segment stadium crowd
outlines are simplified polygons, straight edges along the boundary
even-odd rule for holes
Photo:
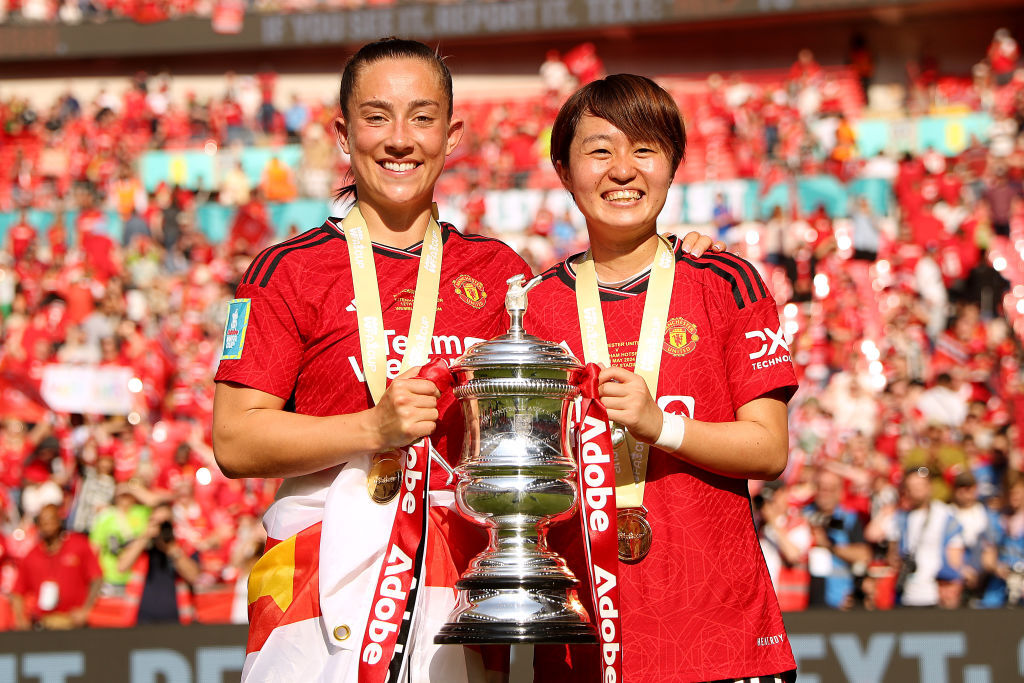
[[[328,132],[333,105],[295,95],[286,108],[275,105],[277,79],[270,73],[251,78],[227,75],[223,98],[171,98],[169,76],[137,76],[120,96],[106,90],[85,103],[69,91],[45,109],[13,96],[0,102],[0,211],[17,212],[0,268],[3,349],[0,367],[0,594],[20,596],[0,606],[0,628],[50,628],[183,620],[245,620],[245,577],[264,540],[258,517],[274,495],[275,480],[228,480],[218,471],[210,448],[210,411],[227,300],[255,252],[294,227],[270,225],[268,203],[327,196],[347,168]],[[950,158],[932,149],[901,157],[858,158],[853,127],[863,101],[846,95],[805,50],[783,81],[768,84],[716,77],[678,91],[693,146],[678,180],[760,178],[766,188],[806,174],[830,174],[842,181],[875,176],[890,181],[892,209],[880,215],[859,198],[846,218],[782,205],[770,216],[743,215],[719,196],[712,227],[761,269],[783,309],[783,329],[766,336],[766,359],[783,349],[798,368],[802,386],[791,405],[791,464],[781,479],[751,491],[763,547],[785,609],[1020,604],[1024,589],[1024,380],[1020,317],[1024,312],[1024,73],[989,59],[954,97],[992,114],[991,134]],[[544,95],[512,102],[476,101],[460,107],[468,132],[443,181],[443,193],[464,197],[465,230],[487,233],[485,189],[558,187],[546,158],[546,135],[562,95],[603,69],[591,46],[568,56],[548,54]],[[205,147],[235,155],[248,146],[290,142],[302,145],[301,160],[295,170],[273,157],[256,183],[234,161],[217,185],[189,189],[164,182],[147,192],[137,164],[145,150]],[[129,369],[132,404],[127,414],[52,411],[41,396],[43,377],[54,364],[101,370]],[[581,247],[573,222],[541,209],[524,235],[513,235],[538,270]],[[211,243],[196,212],[207,201],[238,208],[226,239]],[[908,86],[908,112],[925,96],[934,105],[953,101],[938,79]],[[55,219],[45,226],[31,224],[29,209],[50,211]],[[119,218],[120,231],[108,224],[109,210]],[[827,119],[831,135],[814,133]],[[853,77],[871,78],[864,64]]]
[[[24,23],[57,22],[73,25],[86,21],[99,22],[122,19],[144,24],[192,17],[211,18],[215,25],[227,13],[233,15],[247,12],[264,13],[298,12],[317,10],[338,10],[404,4],[430,4],[451,3],[453,0],[3,0],[0,4],[0,22]],[[232,17],[240,26],[242,16]]]

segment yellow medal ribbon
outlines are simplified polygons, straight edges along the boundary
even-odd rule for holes
[[[357,202],[341,222],[347,241],[355,294],[355,302],[364,375],[375,404],[379,401],[386,388],[387,345],[383,321],[383,316],[371,242],[366,224]],[[437,221],[437,208],[435,203],[423,243],[420,258],[407,344],[401,367],[401,373],[411,367],[425,364],[429,358],[437,307],[443,247],[442,231]]]
[[[634,371],[644,379],[652,397],[656,398],[664,338],[675,273],[675,258],[666,237],[659,235],[657,251],[651,268],[638,343]],[[583,259],[576,267],[576,299],[585,361],[611,365],[599,294],[597,277],[592,253],[588,250]],[[642,506],[650,445],[638,441],[627,432],[623,441],[615,450],[616,488],[616,508],[633,508]]]

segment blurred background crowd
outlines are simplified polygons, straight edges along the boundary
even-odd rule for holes
[[[802,385],[791,405],[791,463],[780,481],[752,486],[752,500],[765,554],[784,608],[887,609],[895,605],[992,607],[1020,603],[1024,594],[1024,353],[1024,68],[1014,36],[1000,28],[970,74],[945,74],[927,57],[910,64],[898,98],[866,97],[873,79],[873,56],[861,40],[852,40],[846,64],[822,65],[805,49],[785,71],[659,76],[684,112],[690,142],[663,219],[670,230],[704,230],[756,264],[781,305],[781,342],[796,366]],[[331,90],[294,92],[270,70],[218,77],[219,92],[205,95],[180,87],[167,71],[41,100],[0,92],[0,231],[7,241],[0,262],[0,596],[0,628],[124,625],[140,621],[245,621],[244,580],[264,541],[259,519],[278,482],[223,478],[211,456],[210,427],[214,377],[228,300],[250,260],[262,247],[341,212],[329,199],[349,168],[330,129],[336,106]],[[582,225],[547,161],[547,142],[556,109],[575,85],[602,76],[605,66],[592,43],[549,52],[531,92],[456,98],[468,130],[439,184],[441,213],[464,231],[494,235],[516,247],[537,271],[586,246]],[[132,15],[148,3],[8,1],[0,16],[13,21]],[[971,122],[927,142],[924,120],[937,114]],[[172,14],[209,13],[210,2],[151,3]],[[916,145],[869,144],[867,136],[898,138],[920,124]],[[894,111],[899,123],[876,123],[879,110]],[[331,7],[375,4],[342,0]]]

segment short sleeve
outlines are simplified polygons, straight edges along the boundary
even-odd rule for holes
[[[28,571],[27,561],[29,556],[27,556],[18,563],[15,583],[13,589],[13,593],[24,596],[28,596],[34,589],[30,579],[31,572]]]
[[[943,540],[943,544],[944,548],[960,548],[964,547],[964,542],[962,534],[962,527],[953,515],[949,513],[944,529]]]
[[[787,402],[796,391],[797,381],[791,357],[790,347],[781,324],[775,302],[770,295],[739,307],[730,301],[725,304],[725,322],[729,331],[725,336],[725,359],[734,410],[765,394],[778,389],[784,389]]]
[[[292,394],[302,358],[304,341],[300,323],[301,303],[294,289],[289,284],[287,274],[278,272],[264,287],[257,283],[239,285],[235,298],[229,302],[221,353],[221,358],[215,380],[219,382],[230,381],[268,393],[287,400]]]
[[[90,582],[94,581],[102,577],[102,570],[98,560],[97,554],[88,542],[84,536],[82,536],[81,550],[80,554],[83,568]]]

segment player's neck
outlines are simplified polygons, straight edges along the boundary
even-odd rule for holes
[[[382,207],[361,201],[360,210],[365,221],[371,240],[375,243],[401,249],[406,249],[424,240],[431,215],[432,204],[404,207]]]
[[[631,277],[644,270],[652,264],[657,253],[658,237],[656,233],[610,240],[604,239],[592,241],[591,252],[594,258],[596,275],[603,282],[618,282]]]

